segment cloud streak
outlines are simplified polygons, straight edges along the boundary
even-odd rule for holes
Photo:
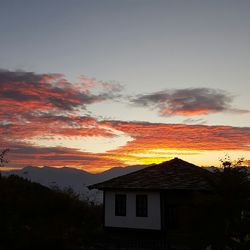
[[[177,149],[210,150],[250,150],[250,128],[248,127],[244,128],[227,126],[219,126],[197,125],[173,124],[149,123],[111,121],[106,122],[107,123],[114,128],[130,135],[134,140],[129,142],[126,146],[119,150],[130,152],[142,149],[142,150],[147,149],[148,150],[160,148],[165,149]]]
[[[233,100],[233,97],[225,91],[207,88],[188,88],[186,89],[168,90],[156,92],[149,94],[140,95],[135,98],[132,98],[132,102],[134,105],[147,107],[154,110],[154,109],[158,110],[160,115],[163,116],[181,115],[186,116],[207,115],[208,114],[226,111],[227,112],[243,113],[250,111],[236,109],[231,107],[231,104]]]
[[[183,155],[198,154],[203,151],[241,151],[250,152],[250,128],[242,128],[227,126],[188,125],[180,124],[137,123],[135,122],[111,121],[100,121],[97,125],[112,130],[119,131],[133,138],[124,145],[115,149],[110,150],[104,153],[98,153],[84,152],[77,148],[57,147],[40,147],[14,139],[5,141],[1,138],[1,145],[5,145],[10,148],[9,158],[11,167],[23,167],[27,165],[71,166],[92,171],[99,171],[116,166],[124,166],[130,164],[142,164],[150,160],[149,163],[165,160],[178,154]],[[155,156],[159,152],[157,157],[147,158],[147,154],[152,154],[153,151]],[[67,138],[74,140],[74,135],[67,134]],[[29,130],[25,130],[26,134],[22,135],[29,138]],[[110,134],[111,139],[117,136]],[[41,130],[41,135],[45,132]]]
[[[118,160],[105,158],[102,154],[94,154],[78,151],[80,150],[61,147],[38,147],[34,146],[24,143],[9,142],[8,145],[11,150],[7,157],[9,161],[8,167],[15,168],[21,168],[32,165],[35,166],[53,166],[58,167],[69,166],[77,168],[82,169],[93,171],[97,171],[104,170],[108,168],[125,164]]]
[[[13,114],[24,115],[32,113],[52,112],[61,113],[72,112],[78,109],[85,109],[87,105],[100,102],[114,98],[116,93],[117,93],[122,89],[119,85],[110,83],[100,82],[100,83],[96,80],[90,79],[86,82],[82,80],[79,84],[74,84],[67,81],[62,74],[38,74],[31,72],[0,70],[0,103],[2,112],[0,114],[2,118],[9,119]],[[92,81],[92,89],[88,88]],[[98,89],[98,94],[93,92]]]

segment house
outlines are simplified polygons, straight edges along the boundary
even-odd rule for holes
[[[129,235],[138,239],[140,234],[145,239],[145,235],[149,235],[150,239],[164,240],[168,239],[168,243],[176,241],[180,243],[184,238],[190,238],[188,234],[198,230],[195,225],[200,223],[199,219],[205,216],[201,214],[204,209],[202,200],[213,193],[213,174],[207,170],[177,158],[172,159],[172,160],[148,167],[138,171],[90,186],[92,188],[103,190],[104,194],[103,198],[104,210],[104,227],[114,234],[121,231],[121,235]],[[191,248],[178,247],[172,248],[168,247],[160,249],[193,249]],[[183,239],[180,240],[180,234]]]

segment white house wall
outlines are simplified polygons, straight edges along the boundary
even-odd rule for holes
[[[160,194],[155,192],[119,192],[105,191],[105,226],[108,227],[131,228],[139,229],[143,229],[160,230],[161,228],[160,204]],[[148,217],[136,217],[136,194],[146,194],[148,197]],[[126,194],[127,199],[126,200],[126,216],[115,216],[115,194]]]

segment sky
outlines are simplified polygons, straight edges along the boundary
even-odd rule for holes
[[[250,153],[250,104],[249,100],[250,80],[250,2],[246,0],[211,0],[207,1],[185,0],[45,0],[1,0],[0,14],[0,148],[11,148],[7,157],[9,162],[4,169],[22,168],[28,165],[59,167],[68,166],[93,172],[99,172],[117,166],[137,165],[157,163],[178,157],[201,166],[219,165],[222,158],[227,154],[233,159],[244,157],[249,165]]]

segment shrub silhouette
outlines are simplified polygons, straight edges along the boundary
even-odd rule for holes
[[[101,238],[101,206],[90,204],[84,201],[80,201],[76,194],[66,192],[59,190],[52,190],[39,184],[31,182],[20,177],[11,175],[13,176],[0,178],[0,249],[74,249],[87,249],[91,246],[93,250],[97,248],[95,241],[97,237]]]
[[[226,161],[222,161],[223,168],[215,172],[215,192],[213,197],[208,202],[210,209],[206,212],[206,216],[204,215],[202,222],[203,222],[202,229],[207,231],[207,241],[212,247],[212,249],[235,249],[240,250],[250,249],[250,243],[249,239],[250,235],[250,220],[246,215],[250,213],[250,186],[248,169],[239,165],[240,161],[236,162],[235,164],[228,160]]]

